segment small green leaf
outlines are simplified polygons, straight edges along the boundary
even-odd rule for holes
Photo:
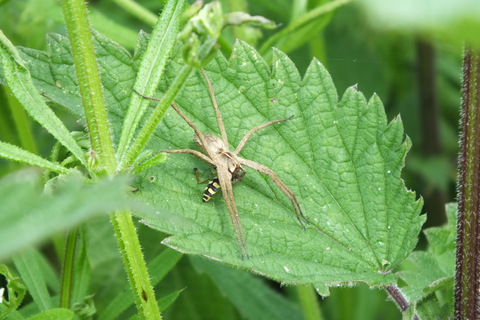
[[[412,304],[416,304],[416,309],[423,318],[430,319],[433,310],[450,310],[442,315],[445,317],[448,313],[453,319],[453,300],[455,268],[455,256],[456,224],[457,204],[447,204],[446,208],[448,219],[447,224],[441,227],[428,228],[424,231],[429,245],[427,251],[414,251],[402,265],[402,270],[396,274],[408,285],[401,289],[409,298]]]
[[[27,288],[28,292],[32,297],[39,310],[43,312],[52,308],[50,295],[47,289],[47,286],[42,274],[38,272],[39,268],[37,261],[37,256],[32,249],[28,249],[14,259],[15,266]]]
[[[95,294],[84,296],[82,301],[80,302],[75,303],[72,305],[72,309],[75,313],[80,319],[91,319],[97,312],[94,301],[94,298]]]
[[[159,310],[162,312],[166,309],[177,299],[184,289],[181,289],[159,299],[158,300],[157,302],[159,307]]]
[[[31,165],[36,166],[56,172],[62,174],[66,174],[72,171],[56,163],[47,160],[30,152],[13,145],[0,141],[0,157],[7,159],[30,164]]]
[[[25,285],[21,279],[17,276],[13,274],[7,266],[2,264],[0,267],[0,273],[5,279],[7,283],[6,288],[0,288],[1,293],[0,296],[0,319],[4,319],[9,313],[14,312],[21,304],[26,293],[26,289]],[[8,300],[3,296],[8,293]],[[4,293],[3,289],[7,290]]]
[[[136,174],[145,170],[155,165],[161,164],[166,162],[167,160],[167,155],[164,153],[158,153],[155,155],[151,156],[151,154],[150,154],[145,158],[140,159],[140,157],[136,160],[141,160],[137,162],[139,163],[134,163],[132,171],[131,170],[132,174]],[[147,157],[150,156],[150,158]]]
[[[0,212],[0,261],[6,259],[9,255],[36,244],[50,236],[79,224],[96,215],[110,213],[115,209],[125,207],[128,203],[125,197],[128,182],[126,177],[120,177],[110,180],[99,181],[97,184],[87,185],[78,177],[70,177],[63,183],[57,183],[53,195],[41,194],[39,182],[39,174],[31,171],[21,171],[5,177],[0,181],[0,200],[2,204]]]
[[[37,89],[34,85],[29,71],[27,68],[27,64],[20,56],[17,50],[0,30],[0,56],[3,68],[3,74],[6,83],[15,96],[29,114],[46,129],[81,161],[86,166],[86,162],[82,151],[70,134],[68,130],[61,121],[49,107],[45,104],[44,100]]]

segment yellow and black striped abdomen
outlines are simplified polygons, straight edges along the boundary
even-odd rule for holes
[[[215,179],[209,180],[208,184],[204,190],[203,194],[203,198],[202,201],[205,202],[209,201],[216,193],[220,188],[219,182],[218,178],[213,178]]]

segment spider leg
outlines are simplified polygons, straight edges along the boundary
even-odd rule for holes
[[[177,104],[172,103],[171,106],[187,123],[190,127],[192,127],[197,135],[198,137],[203,136],[201,132],[199,130],[193,123],[193,122],[184,115],[179,109],[176,105]],[[152,100],[156,101],[160,101],[162,100],[154,97],[149,97],[144,95],[137,91],[137,90],[134,89],[132,90],[143,98]]]
[[[196,176],[197,184],[203,184],[211,180],[212,179],[207,179],[203,181],[200,181],[199,173],[198,172],[198,168],[194,168],[193,170],[194,170]]]
[[[202,153],[198,151],[190,149],[178,149],[176,150],[162,150],[159,152],[168,153],[188,153],[193,155],[207,163],[208,163],[213,166],[215,166],[214,162],[208,157]]]
[[[153,97],[146,96],[142,94],[138,91],[136,89],[132,89],[133,91],[134,92],[143,98],[155,101],[161,101],[161,99]]]
[[[213,88],[209,79],[206,73],[202,68],[201,70],[207,83],[208,88],[214,108],[215,110],[217,122],[221,135],[224,144],[227,149],[228,147],[228,140],[223,121],[214,93]]]
[[[203,146],[207,146],[209,144],[208,143],[203,133],[194,125],[192,121],[185,116],[176,105],[177,104],[172,104],[171,106],[187,123],[195,132],[196,136],[198,137],[200,141]],[[206,161],[204,158],[200,157],[194,153],[190,152],[187,153],[191,153],[214,166],[216,165],[211,161]],[[209,148],[205,148],[205,150],[209,157],[212,157],[211,151]],[[190,149],[185,149],[188,150]]]
[[[292,115],[286,118],[277,120],[273,120],[261,125],[254,128],[249,131],[242,139],[238,145],[234,152],[234,154],[238,155],[241,151],[250,137],[257,131],[276,123],[282,122],[290,119],[294,116]]]
[[[195,126],[192,121],[185,116],[176,105],[176,104],[173,103],[171,106],[187,123],[195,132],[199,137],[201,134],[200,130]]]
[[[187,123],[195,132],[196,134],[199,138],[202,144],[205,145],[207,144],[205,140],[204,136],[200,130],[195,126],[193,122],[184,115],[176,105],[176,104],[172,103],[171,106]],[[146,96],[137,91],[137,90],[134,89],[132,90],[143,98],[152,100],[157,101],[161,101],[161,99]],[[191,152],[182,152],[185,153],[191,153],[197,156],[197,157],[199,156]],[[200,158],[205,161],[206,160],[201,157],[198,158]],[[207,162],[211,164],[213,164],[209,161],[206,161]],[[169,151],[165,151],[163,152],[167,152]],[[210,153],[209,156],[211,156]],[[173,153],[175,152],[170,152]],[[179,153],[181,152],[176,152]]]
[[[249,256],[246,246],[242,227],[239,216],[234,199],[233,190],[230,174],[228,172],[228,168],[222,164],[223,165],[217,167],[218,178],[222,192],[224,200],[227,206],[230,216],[232,222],[234,227],[238,243],[240,250],[242,260],[246,257],[248,260]]]
[[[285,184],[277,175],[274,171],[267,167],[256,162],[247,159],[239,158],[240,163],[257,171],[264,174],[269,176],[272,180],[279,188],[290,200],[293,206],[296,215],[298,220],[304,229],[306,229],[304,223],[302,222],[302,218],[306,223],[310,223],[308,219],[303,215],[301,208],[297,199],[295,195]]]

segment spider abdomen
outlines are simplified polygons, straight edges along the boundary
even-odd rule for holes
[[[215,179],[209,180],[208,184],[204,190],[203,192],[203,196],[202,201],[205,202],[209,201],[217,192],[220,188],[220,186],[218,178],[213,178]]]

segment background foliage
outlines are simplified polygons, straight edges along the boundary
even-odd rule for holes
[[[383,22],[370,18],[385,15],[381,5],[373,1],[366,1],[365,7],[350,4],[342,6],[334,12],[308,20],[305,15],[324,1],[310,1],[302,7],[303,1],[252,1],[244,4],[251,14],[259,14],[282,24],[285,30],[296,21],[303,22],[266,46],[264,40],[280,31],[262,31],[263,37],[257,29],[235,28],[226,31],[221,42],[224,53],[230,55],[234,37],[240,37],[255,45],[267,59],[273,58],[268,46],[276,46],[286,52],[303,75],[314,55],[323,63],[331,75],[339,94],[356,83],[367,98],[375,93],[382,99],[389,120],[401,113],[405,129],[413,144],[403,174],[407,187],[423,195],[425,202],[424,212],[428,212],[427,225],[432,226],[446,222],[445,202],[454,199],[457,144],[458,110],[460,94],[461,43],[444,34],[444,28],[436,28],[435,14],[416,32],[394,22],[385,29],[374,25]],[[297,291],[290,287],[281,287],[247,273],[193,257],[184,256],[166,277],[157,291],[159,296],[167,296],[183,289],[175,303],[163,312],[167,319],[191,319],[202,315],[204,319],[229,318],[268,319],[277,314],[289,315],[289,319],[302,318]],[[46,50],[45,34],[52,32],[65,34],[61,10],[56,1],[11,0],[0,2],[0,28],[15,45]],[[126,287],[126,279],[108,218],[88,222],[85,230],[88,240],[85,244],[92,270],[90,292],[95,292],[95,308],[102,310],[108,309],[109,297]],[[332,289],[331,296],[319,302],[325,319],[399,319],[399,313],[392,303],[385,303],[386,294],[382,291],[368,290],[363,284],[353,288]],[[90,17],[93,27],[119,43],[130,51],[134,50],[139,29],[151,30],[147,15],[136,17],[128,10],[123,10],[113,1],[90,1]],[[45,157],[49,154],[54,142],[38,125],[17,114],[18,108],[7,108],[15,103],[3,86],[0,92],[0,140],[20,145]],[[139,235],[148,262],[163,250],[158,233],[139,224]],[[45,258],[33,258],[37,263],[54,264],[63,242],[60,238],[42,248]],[[22,165],[0,159],[0,171],[3,177]],[[433,84],[435,90],[432,105],[424,104],[425,88]],[[142,1],[142,5],[155,13],[162,9],[158,1]],[[270,307],[258,309],[257,299],[268,306],[275,300],[275,306],[283,306],[280,311]],[[235,2],[223,1],[225,12],[246,8],[234,8]],[[69,129],[83,130],[81,126],[70,117]],[[71,116],[61,109],[55,109],[65,120]],[[433,61],[433,69],[425,68],[427,61]],[[166,249],[167,253],[180,259],[180,255]],[[33,132],[34,141],[29,141],[28,131]],[[256,298],[253,292],[264,292]],[[245,298],[248,288],[252,293]],[[457,26],[461,31],[467,27]],[[463,7],[469,7],[468,0]]]

